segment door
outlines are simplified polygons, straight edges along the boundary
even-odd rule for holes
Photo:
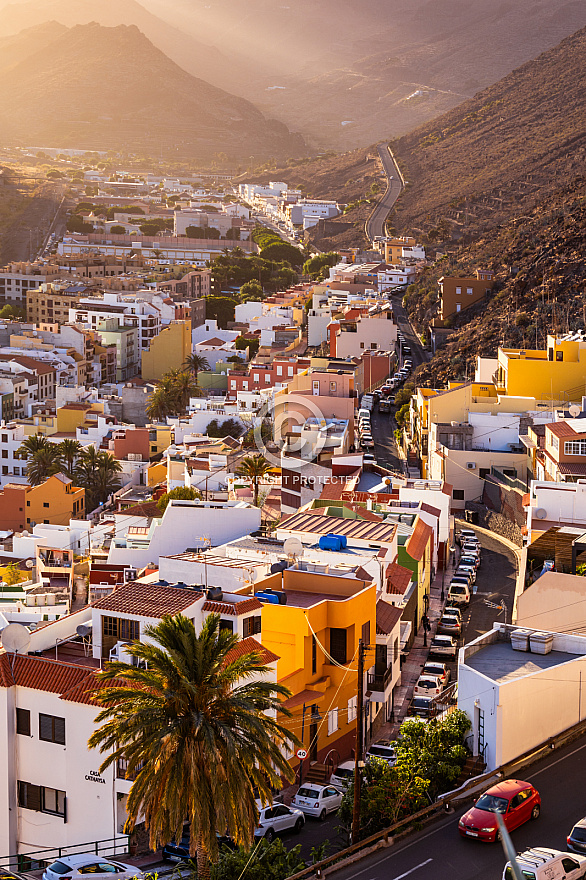
[[[273,824],[273,827],[280,832],[293,827],[295,819],[288,807],[284,805],[276,806],[274,811],[275,817]]]
[[[341,796],[337,789],[328,786],[323,793],[323,805],[325,806],[328,813],[337,809],[341,800]]]
[[[309,757],[311,762],[316,762],[318,753],[318,724],[317,720],[312,720],[317,717],[318,711],[317,704],[313,704],[311,708],[310,738]]]
[[[563,870],[565,874],[566,880],[577,880],[581,875],[581,868],[579,863],[572,857],[563,857],[562,862]]]
[[[506,825],[509,830],[513,830],[523,823],[523,799],[520,793],[511,799],[506,817]]]

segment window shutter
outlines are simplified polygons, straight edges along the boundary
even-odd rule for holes
[[[39,736],[40,740],[51,742],[53,741],[53,719],[51,715],[39,714]]]
[[[54,720],[54,742],[60,744],[65,745],[65,718],[55,717]]]
[[[363,645],[367,646],[370,642],[370,621],[368,621],[362,625],[362,637]]]
[[[330,654],[334,661],[338,663],[346,663],[346,630],[341,628],[330,628]]]
[[[253,633],[253,619],[250,617],[243,619],[243,637],[246,638],[250,637]]]
[[[30,711],[25,709],[17,708],[16,711],[16,724],[17,734],[28,736],[31,734],[30,719]]]
[[[254,634],[260,634],[261,632],[261,616],[259,615],[260,616],[255,616],[253,619],[254,627],[254,631],[253,629]]]

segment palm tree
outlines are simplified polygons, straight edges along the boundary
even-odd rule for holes
[[[122,470],[120,463],[111,453],[104,451],[98,452],[94,446],[88,446],[80,454],[76,471],[76,479],[79,485],[86,490],[86,513],[94,510],[100,502],[105,501],[111,493],[119,488],[120,482],[118,475]]]
[[[197,636],[193,621],[181,615],[163,618],[159,624],[146,628],[149,643],[136,642],[126,648],[146,669],[119,662],[107,664],[94,697],[104,708],[95,720],[102,725],[90,737],[89,746],[107,754],[100,771],[121,759],[127,760],[127,776],[137,774],[129,792],[127,804],[128,818],[125,828],[130,833],[139,816],[144,816],[153,849],[181,834],[185,818],[191,823],[190,853],[197,856],[197,877],[202,880],[210,877],[210,860],[216,861],[218,853],[216,831],[226,832],[238,842],[250,846],[258,818],[254,787],[263,803],[271,800],[271,787],[281,786],[280,775],[291,781],[294,776],[281,748],[287,743],[297,743],[296,737],[266,713],[283,710],[278,699],[290,695],[286,688],[261,679],[267,670],[257,652],[239,656],[234,653],[239,638],[219,626],[219,615],[209,615]]]
[[[202,355],[195,353],[191,353],[186,359],[184,364],[194,375],[197,382],[198,374],[201,371],[210,371],[210,366],[208,360]]]
[[[82,450],[82,445],[76,440],[70,438],[66,438],[59,444],[58,448],[63,471],[69,478],[74,479],[75,468],[76,462]]]
[[[162,421],[174,414],[171,398],[164,388],[159,385],[151,394],[146,405],[146,411],[149,418],[156,421]]]
[[[27,437],[26,437],[18,449],[18,455],[22,458],[28,458],[42,449],[46,449],[48,446],[52,445],[45,435],[38,433]]]
[[[260,453],[244,458],[240,463],[236,471],[237,475],[245,477],[251,480],[253,487],[253,500],[254,506],[258,506],[259,486],[260,479],[271,469],[271,465]]]
[[[26,473],[28,481],[32,486],[36,486],[42,483],[49,477],[61,471],[61,461],[59,455],[59,449],[57,445],[51,443],[47,443],[46,447],[42,447],[36,452],[29,456],[26,467]]]

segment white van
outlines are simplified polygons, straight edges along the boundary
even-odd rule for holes
[[[586,856],[555,850],[548,847],[533,847],[518,855],[517,860],[522,876],[528,880],[576,880],[584,876],[586,868]],[[507,862],[503,874],[503,880],[514,880],[515,876],[510,862]]]
[[[470,601],[470,592],[469,588],[466,584],[450,583],[448,591],[448,600],[452,601],[459,605],[468,605]]]

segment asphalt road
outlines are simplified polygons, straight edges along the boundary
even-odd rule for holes
[[[402,191],[403,187],[399,170],[394,160],[387,144],[381,144],[377,148],[388,182],[386,191],[371,214],[366,223],[366,235],[372,241],[375,237],[384,235],[384,224],[389,213]]]
[[[458,819],[469,807],[469,803],[450,816],[441,819],[437,825],[425,829],[402,843],[368,857],[354,865],[336,873],[336,880],[400,880],[408,876],[416,880],[495,880],[501,877],[506,858],[500,845],[483,843],[460,838],[458,831]],[[536,822],[529,822],[512,833],[513,843],[519,853],[530,846],[547,846],[566,851],[566,837],[575,822],[586,813],[586,736],[552,753],[519,775],[523,780],[531,781],[540,793],[542,800],[541,816]]]

